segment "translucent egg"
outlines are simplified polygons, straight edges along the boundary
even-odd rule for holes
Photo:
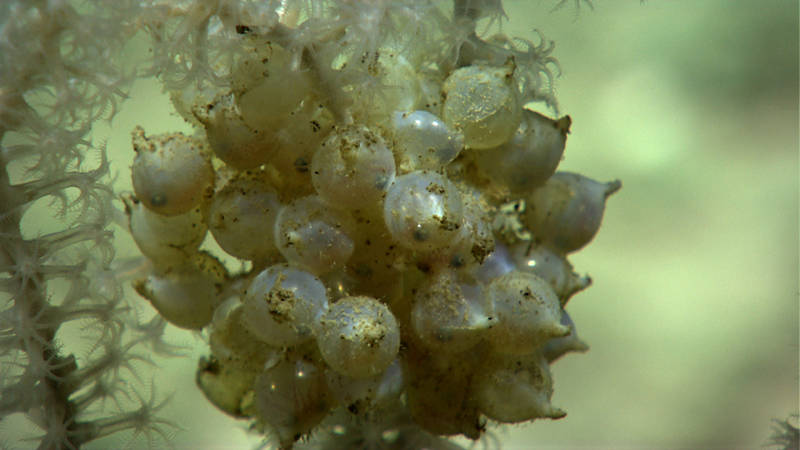
[[[258,338],[273,346],[291,346],[313,338],[313,325],[329,309],[325,287],[321,281],[310,273],[283,265],[276,265],[268,268],[258,274],[249,285],[245,294],[243,304],[243,325]]]
[[[408,61],[404,55],[396,51],[380,52],[378,60],[383,67],[385,71],[383,78],[383,97],[387,106],[386,116],[393,110],[408,110],[412,109],[419,99],[421,95],[418,78],[419,78],[413,65]]]
[[[249,370],[262,368],[267,360],[275,357],[278,353],[278,349],[269,346],[258,338],[244,325],[244,318],[245,310],[237,298],[232,298],[219,306],[215,311],[211,326],[211,331],[209,335],[209,347],[215,358],[230,366],[234,366]]]
[[[139,294],[148,300],[164,319],[176,326],[188,329],[200,329],[210,323],[213,316],[214,310],[219,303],[217,299],[217,289],[213,279],[202,272],[195,270],[183,269],[171,271],[163,274],[151,274],[144,279],[135,282],[134,287]]]
[[[222,189],[216,193],[209,209],[209,229],[220,247],[228,253],[239,258],[251,260],[263,260],[278,253],[275,245],[273,229],[281,205],[276,191],[260,175],[243,173],[228,181]]]
[[[312,92],[312,84],[308,70],[300,69],[299,58],[272,42],[262,41],[255,46],[249,49],[245,57],[240,60],[232,74],[231,84],[242,119],[246,125],[257,132],[268,132],[279,128],[289,120],[293,120],[292,115]]]
[[[530,354],[542,346],[549,338],[566,336],[570,331],[568,327],[560,324],[561,310],[558,298],[548,283],[532,273],[517,271],[512,271],[492,281],[486,288],[486,294],[494,305],[497,324],[491,328],[488,337],[498,352],[516,355]]]
[[[327,138],[334,128],[335,120],[330,110],[319,103],[305,102],[301,109],[292,114],[292,119],[284,124],[276,133],[280,150],[270,158],[269,165],[275,168],[272,179],[275,186],[281,193],[282,200],[287,201],[315,193],[311,180],[311,163],[314,155],[322,142]]]
[[[606,198],[621,188],[621,184],[618,180],[607,183],[598,182],[578,174],[567,172],[558,172],[548,180],[546,184],[532,192],[529,196],[525,213],[526,224],[534,235],[540,240],[548,243],[556,249],[566,253],[573,252],[588,244],[598,231],[602,220]]]
[[[516,423],[538,418],[558,419],[566,416],[565,412],[552,406],[550,402],[553,392],[552,378],[546,361],[540,354],[534,354],[516,359],[509,359],[497,368],[478,378],[473,394],[481,412],[491,419],[504,423]]]
[[[136,127],[133,132],[133,147],[136,153],[132,168],[132,179],[134,191],[138,199],[149,209],[159,214],[171,216],[188,212],[195,207],[207,196],[211,194],[214,181],[214,173],[209,156],[204,149],[204,144],[198,140],[179,133],[164,134],[146,137],[142,127]]]
[[[311,162],[311,181],[321,199],[333,207],[352,209],[378,203],[395,177],[395,166],[394,155],[379,135],[362,126],[353,125],[337,129],[317,150]]]
[[[385,51],[377,52],[357,59],[362,66],[360,71],[354,73],[353,77],[356,82],[346,87],[349,98],[353,100],[349,110],[358,122],[373,124],[379,119],[390,116],[393,110],[411,110],[421,97],[420,85],[414,66],[401,54],[390,49]],[[363,76],[368,73],[368,77]]]
[[[281,209],[275,222],[274,235],[278,250],[288,261],[301,266],[319,275],[344,267],[353,252],[354,244],[348,233],[354,228],[346,216],[335,213],[316,196],[309,196],[298,199]]]
[[[463,148],[463,136],[453,131],[435,115],[427,111],[420,110],[411,112],[394,112],[393,117],[393,123],[396,141],[395,148],[398,153],[401,169],[405,172],[424,169],[437,170],[454,160]]]
[[[156,213],[146,208],[135,197],[129,197],[124,199],[132,237],[144,256],[148,258],[157,266],[168,266],[184,263],[197,249],[206,235],[207,229],[203,214],[199,207],[183,214],[171,216],[164,216]]]
[[[291,448],[293,443],[320,423],[328,413],[333,404],[327,387],[323,371],[312,362],[304,359],[297,360],[285,360],[263,371],[256,379],[254,386],[256,410],[261,421],[273,429],[279,438],[281,448]]]
[[[462,132],[464,136],[464,143],[467,147],[475,149],[486,149],[496,147],[509,141],[519,126],[522,113],[517,85],[513,73],[514,67],[493,67],[485,65],[472,65],[455,70],[445,81],[442,87],[442,92],[445,97],[442,114],[445,123],[454,130]]]
[[[397,356],[400,343],[400,333],[396,319],[387,306],[372,297],[345,297],[333,304],[317,326],[317,343],[323,358],[328,365],[340,374],[356,378],[362,378],[376,376],[385,370]]]
[[[372,377],[364,378],[354,378],[343,375],[333,370],[326,371],[326,379],[330,390],[334,398],[350,412],[354,414],[363,416],[372,411],[383,406],[393,405],[403,391],[403,376],[399,361],[395,360],[381,373]]]
[[[234,417],[241,418],[247,417],[243,407],[248,393],[252,390],[254,381],[259,372],[246,369],[223,362],[213,357],[209,358],[201,357],[198,366],[195,379],[197,385],[210,402],[224,412]]]
[[[196,107],[193,111],[197,120],[201,122],[205,128],[208,142],[217,157],[229,165],[240,170],[251,169],[267,162],[278,150],[277,138],[271,130],[254,130],[243,121],[241,114],[231,95],[218,97],[213,103],[200,107]]]
[[[411,313],[411,327],[423,345],[431,349],[452,353],[463,351],[477,344],[494,324],[492,304],[484,295],[479,286],[466,284],[459,281],[453,270],[444,270],[434,276],[433,280],[419,291],[415,297]]]
[[[398,177],[388,191],[384,203],[384,219],[387,227],[393,238],[403,247],[418,250],[431,250],[449,247],[462,237],[463,207],[461,196],[456,187],[446,178],[438,173],[426,171],[417,171]]]
[[[544,245],[534,245],[529,242],[523,242],[514,246],[512,250],[512,257],[520,270],[531,272],[537,275],[549,283],[559,298],[563,306],[572,295],[588,287],[591,283],[591,279],[587,276],[580,276],[574,272],[572,265],[567,261],[566,256],[558,253]]]
[[[509,142],[488,152],[475,152],[475,157],[479,168],[492,182],[506,187],[511,194],[528,194],[535,188],[542,185],[554,174],[563,154],[571,121],[569,115],[557,120],[553,120],[533,111],[523,109],[523,119],[519,128]]]

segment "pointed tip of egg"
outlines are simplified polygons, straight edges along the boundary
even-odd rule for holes
[[[557,338],[569,336],[571,332],[571,328],[556,322],[553,322],[549,324],[543,324],[541,330],[542,334],[550,338]]]
[[[566,115],[556,121],[555,122],[555,127],[561,132],[563,136],[565,136],[570,133],[570,129],[572,124],[572,118],[568,115]]]
[[[606,199],[621,189],[622,185],[622,181],[618,179],[612,181],[605,184],[605,188],[604,195]]]
[[[548,410],[544,415],[544,417],[556,420],[566,417],[567,413],[563,410],[555,407],[549,406]]]

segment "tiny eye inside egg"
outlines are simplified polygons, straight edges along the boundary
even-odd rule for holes
[[[398,177],[388,191],[384,203],[384,220],[389,231],[400,244],[407,247],[420,250],[450,247],[462,237],[463,229],[463,205],[461,196],[457,188],[443,176],[434,172],[424,171],[417,171]]]
[[[214,174],[210,158],[205,150],[203,142],[179,133],[158,135],[146,137],[142,128],[138,127],[133,131],[133,142],[136,153],[132,169],[132,180],[135,193],[145,206],[157,213],[171,216],[185,213],[198,206],[213,186]]]

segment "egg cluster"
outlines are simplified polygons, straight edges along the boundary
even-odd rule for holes
[[[241,47],[224,87],[175,105],[199,131],[193,137],[178,133],[148,136],[140,127],[134,130],[133,194],[125,198],[132,236],[153,270],[134,286],[169,323],[207,333],[210,351],[196,374],[197,383],[212,403],[234,417],[251,418],[286,447],[319,427],[346,434],[368,422],[388,447],[412,435],[463,435],[476,440],[485,429],[486,418],[505,424],[566,415],[549,402],[554,389],[548,365],[566,353],[586,349],[564,307],[570,297],[590,284],[589,278],[577,275],[566,256],[588,244],[599,228],[606,198],[620,187],[620,182],[601,183],[575,173],[557,172],[571,124],[569,116],[552,119],[525,106],[539,94],[530,71],[537,58],[502,40],[469,39],[456,57],[384,41],[353,59],[357,46],[334,32],[318,35],[309,43],[305,23],[283,19],[266,27],[237,26]],[[208,233],[227,255],[215,255],[200,247]],[[231,274],[221,260],[246,260],[245,270]]]

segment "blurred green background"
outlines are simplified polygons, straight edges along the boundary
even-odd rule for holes
[[[564,73],[557,87],[562,110],[575,120],[561,167],[601,179],[622,178],[624,189],[609,201],[602,229],[594,243],[571,258],[577,269],[591,274],[596,284],[570,301],[568,309],[592,349],[586,354],[566,357],[554,366],[555,404],[567,409],[569,415],[559,423],[538,422],[526,429],[514,428],[511,434],[523,449],[526,441],[546,447],[759,448],[767,441],[771,417],[784,417],[798,408],[798,2],[770,0],[672,1],[599,0],[593,13],[584,7],[576,18],[573,10],[546,16],[535,13],[537,27],[554,42]]]
[[[499,428],[496,433],[505,448],[759,448],[769,439],[772,418],[783,418],[798,410],[798,6],[796,0],[633,0],[594,0],[594,11],[584,4],[576,11],[572,0],[553,13],[553,1],[505,1],[510,21],[503,26],[505,32],[535,39],[534,27],[556,42],[555,54],[564,70],[557,86],[561,112],[572,115],[573,127],[561,169],[576,171],[600,180],[623,179],[624,189],[609,201],[603,227],[592,245],[570,258],[579,272],[591,274],[595,285],[571,300],[568,309],[592,349],[584,355],[568,355],[553,367],[556,392],[552,402],[568,411],[566,419]],[[160,369],[142,374],[161,394],[175,392],[165,413],[182,426],[171,442],[178,448],[241,448],[258,442],[244,432],[245,425],[218,413],[194,387],[194,370],[203,345],[188,332],[171,329],[173,340],[196,346],[196,353],[186,358],[159,361]],[[174,113],[155,81],[139,81],[107,134],[120,189],[129,188],[130,130],[139,123],[150,133],[189,130]],[[120,231],[120,255],[132,254],[129,240]],[[106,448],[110,440],[89,447]],[[125,442],[127,436],[117,436],[113,442]]]

